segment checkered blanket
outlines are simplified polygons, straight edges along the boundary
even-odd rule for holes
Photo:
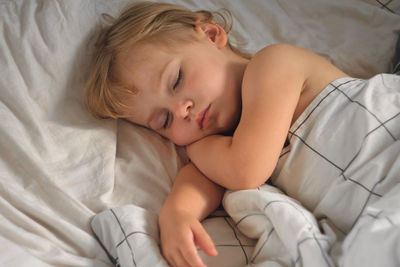
[[[208,266],[228,267],[241,266],[302,266],[311,267],[340,266],[362,267],[369,266],[399,267],[400,258],[400,76],[383,74],[368,80],[345,78],[334,81],[323,90],[292,126],[289,133],[290,144],[283,149],[277,168],[271,179],[276,187],[265,184],[256,190],[229,191],[224,195],[223,204],[230,217],[216,214],[202,223],[210,233],[219,252],[219,257],[209,258],[200,252]],[[159,251],[157,215],[133,205],[129,205],[105,211],[97,215],[92,222],[92,227],[114,264],[124,266],[167,266]]]
[[[271,178],[274,184],[283,190],[284,194],[267,185],[255,190],[228,192],[224,200],[224,206],[242,232],[259,240],[249,261],[256,266],[271,266],[278,262],[284,266],[399,266],[400,262],[400,83],[400,76],[383,74],[368,80],[348,78],[340,79],[331,83],[325,88],[292,126],[289,133],[290,145],[283,149],[276,171]]]

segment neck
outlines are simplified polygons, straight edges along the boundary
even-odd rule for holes
[[[227,82],[234,84],[233,88],[235,88],[237,96],[237,107],[239,107],[240,113],[237,120],[229,131],[222,134],[232,136],[238,125],[240,120],[242,107],[242,84],[244,73],[250,60],[243,57],[235,53],[229,49],[229,53],[230,53],[228,62],[227,67],[230,73],[229,77],[233,77]]]

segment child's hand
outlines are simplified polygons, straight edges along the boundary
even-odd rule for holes
[[[205,265],[198,254],[196,246],[197,244],[208,256],[216,256],[217,252],[211,239],[199,221],[192,215],[188,212],[184,211],[169,211],[168,214],[161,212],[159,220],[161,239],[161,244],[162,254],[171,266],[176,267],[184,266],[197,267],[205,267]]]

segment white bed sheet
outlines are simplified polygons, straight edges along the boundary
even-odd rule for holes
[[[81,104],[81,95],[91,52],[91,37],[101,23],[101,14],[106,12],[114,16],[129,0],[78,0],[74,1],[28,0],[0,0],[0,7],[0,179],[0,239],[1,243],[0,266],[111,266],[107,256],[95,238],[90,227],[90,222],[94,215],[104,210],[128,204],[133,204],[155,213],[159,211],[182,161],[181,151],[177,150],[171,143],[146,130],[122,121],[97,121],[89,116]],[[387,7],[395,12],[399,10],[399,1],[391,1],[390,5],[383,7],[375,1],[340,0],[336,1],[323,0],[231,1],[226,0],[212,1],[175,0],[169,2],[181,4],[193,9],[217,9],[223,6],[231,10],[234,20],[233,40],[251,52],[274,42],[286,42],[307,48],[326,57],[351,75],[365,77],[381,72],[388,72],[393,54],[397,34],[400,30],[400,16],[388,11]]]

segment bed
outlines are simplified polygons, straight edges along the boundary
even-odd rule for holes
[[[115,17],[128,0],[0,0],[0,7],[0,212],[0,266],[167,266],[159,251],[157,215],[179,169],[187,160],[184,151],[154,133],[121,120],[95,120],[82,106],[82,89],[88,73],[88,63],[92,52],[93,36],[104,21],[101,14],[107,13]],[[360,185],[355,181],[359,188],[369,187],[365,194],[354,191],[357,199],[367,199],[350,224],[346,221],[341,224],[342,210],[325,204],[340,200],[340,193],[328,186],[319,204],[301,196],[296,200],[286,194],[297,196],[295,190],[287,184],[287,177],[273,180],[285,190],[268,185],[253,191],[226,192],[222,206],[203,222],[219,250],[219,257],[211,258],[201,255],[208,266],[400,266],[399,166],[398,153],[399,142],[398,119],[391,113],[381,124],[393,138],[393,146],[385,151],[393,157],[390,166],[376,165],[362,172],[371,173],[373,169],[383,168],[392,178]],[[290,0],[214,1],[168,0],[192,9],[230,9],[233,19],[232,42],[253,53],[265,45],[280,42],[294,44],[308,49],[325,57],[354,78],[342,83],[359,83],[360,79],[374,77],[374,82],[353,86],[358,88],[384,82],[390,90],[400,84],[396,77],[376,74],[391,72],[396,43],[400,32],[400,1],[350,0]],[[282,163],[277,170],[276,177],[290,173],[286,170],[301,164],[288,157],[288,151],[282,151]],[[322,140],[314,132],[301,137],[296,127],[289,135],[292,139]],[[369,206],[368,201],[379,195],[378,188],[388,191],[387,198]],[[400,101],[396,92],[392,111],[396,113]],[[340,84],[331,84],[337,93],[345,95]],[[291,146],[292,154],[303,155],[304,151]],[[360,141],[364,142],[369,134],[367,129]],[[341,205],[352,203],[353,199],[345,199]],[[355,144],[358,140],[351,140],[344,144]],[[336,151],[334,156],[340,157],[341,151]],[[324,165],[315,160],[314,165]],[[293,175],[300,175],[296,169]]]

